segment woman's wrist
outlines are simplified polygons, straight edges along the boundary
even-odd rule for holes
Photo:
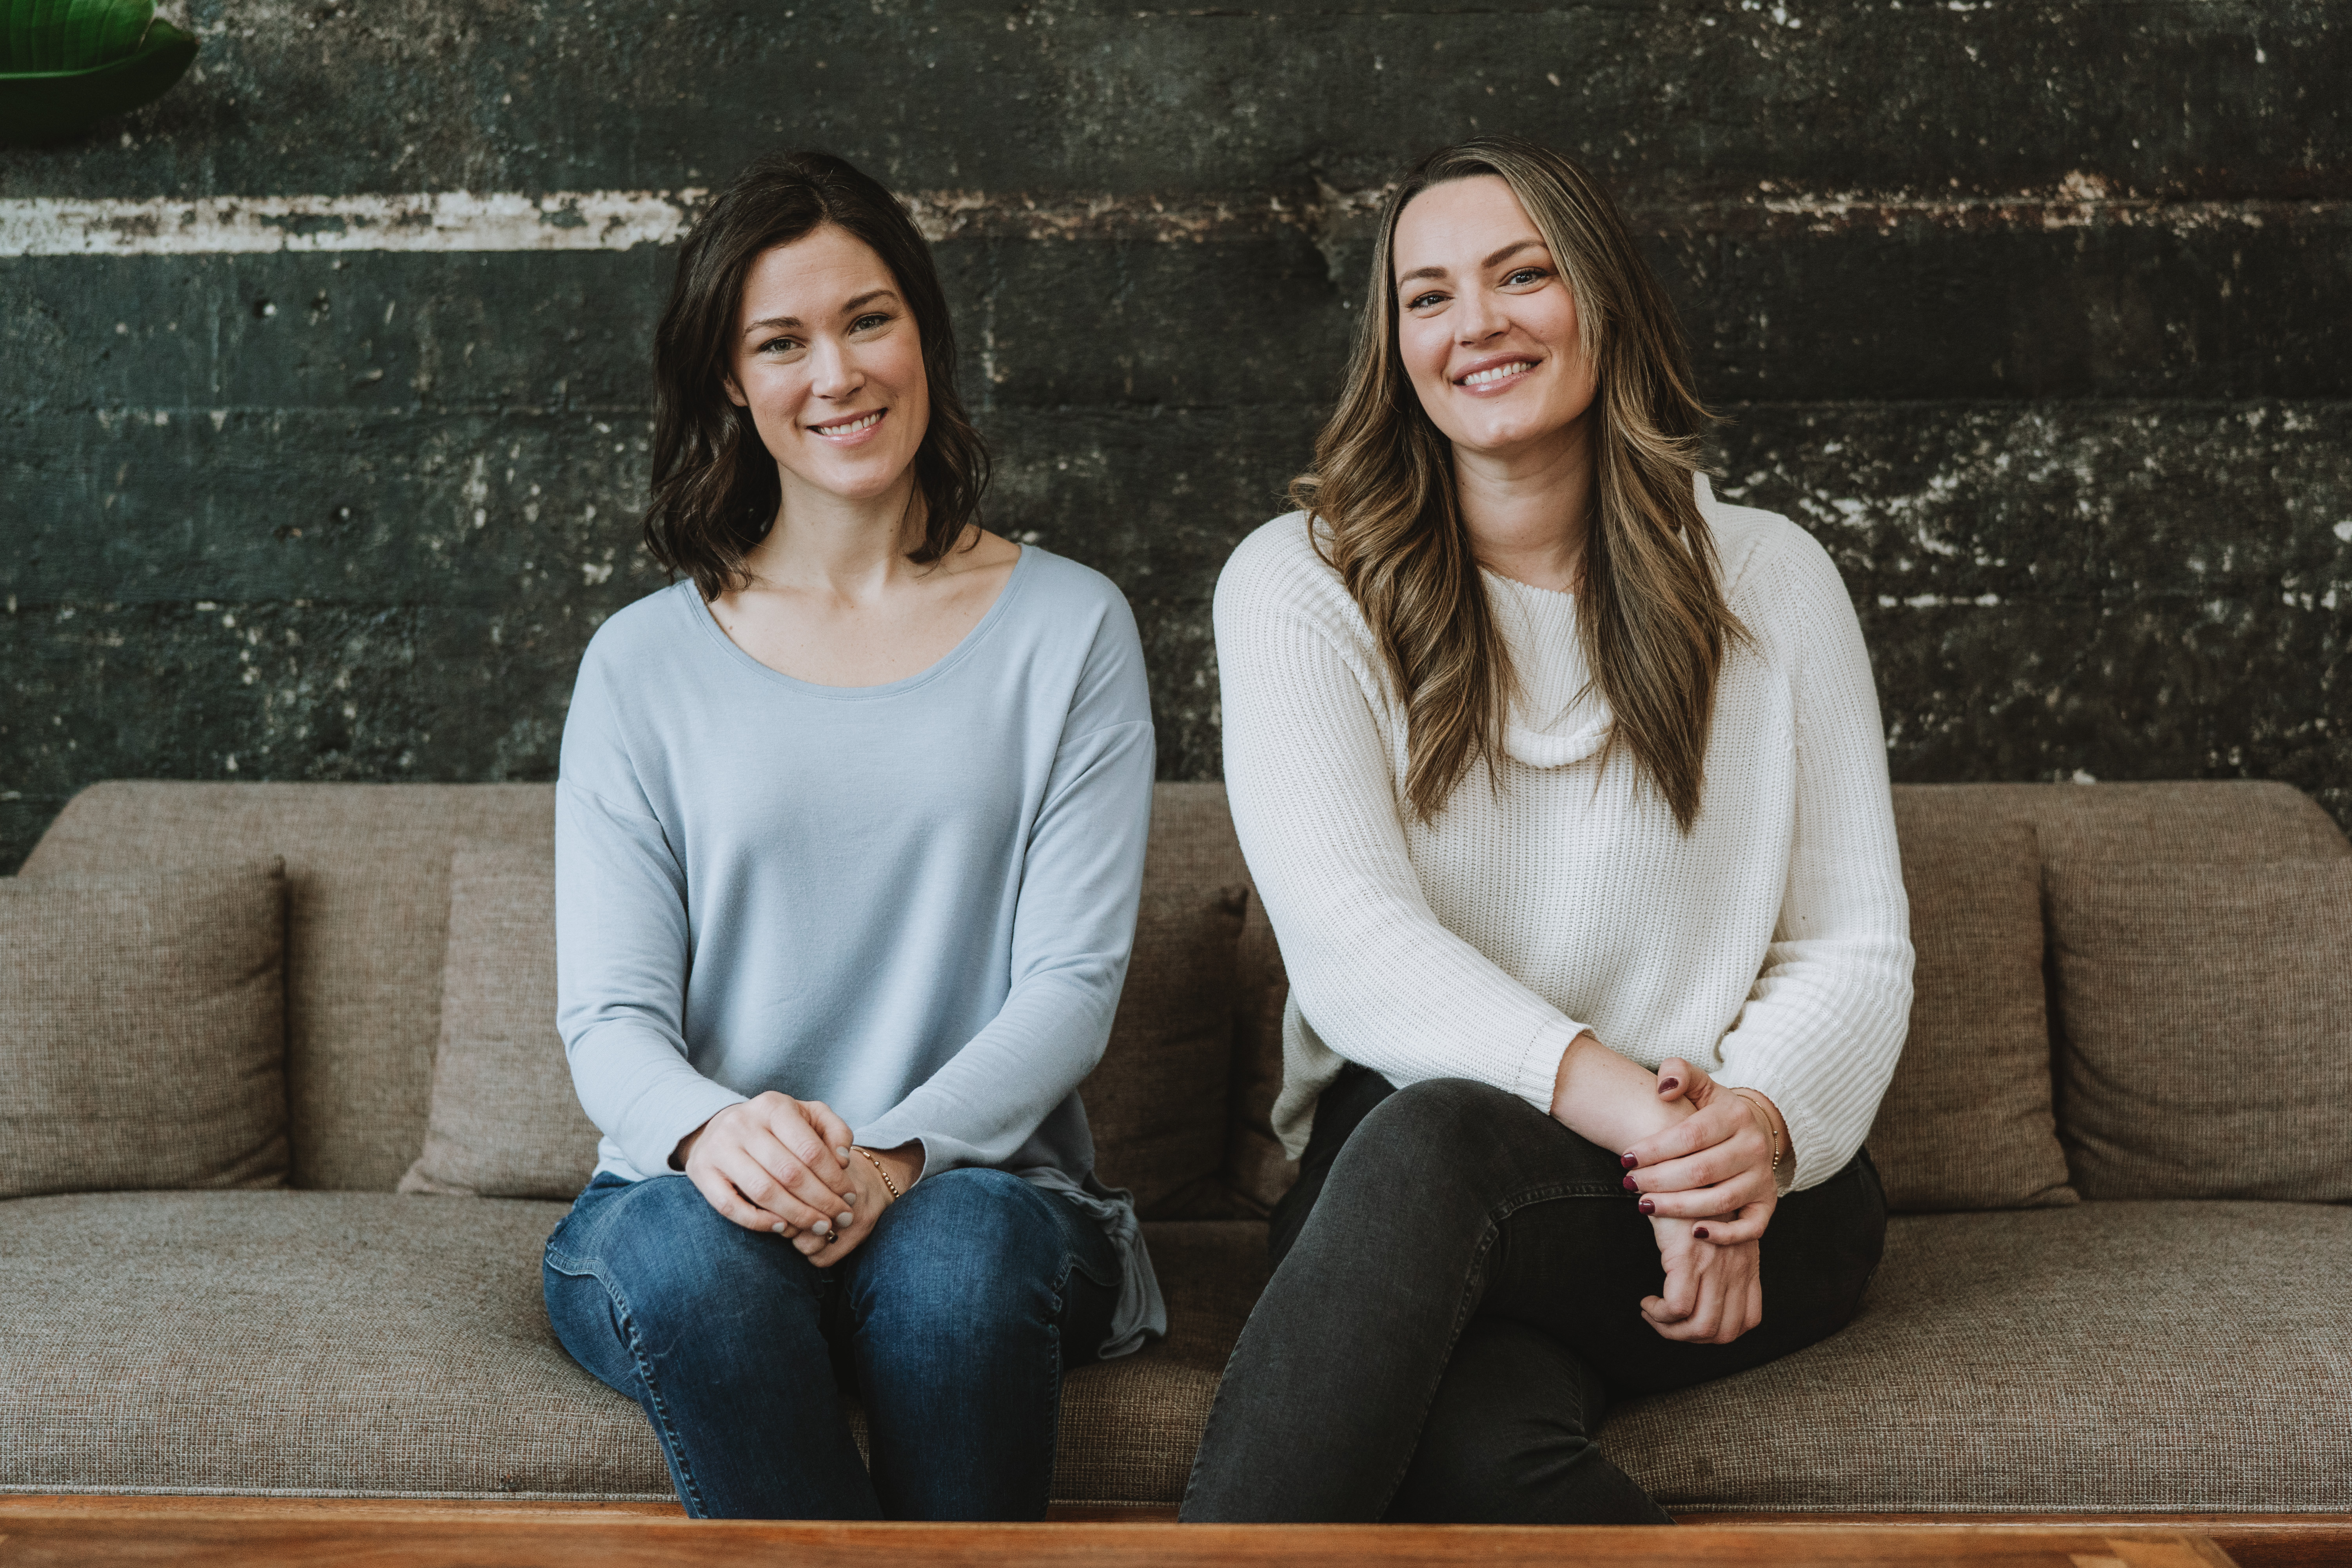
[[[1769,1097],[1759,1090],[1742,1086],[1729,1091],[1746,1105],[1771,1146],[1771,1173],[1777,1191],[1785,1171],[1793,1168],[1793,1155],[1785,1121]]]
[[[669,1168],[676,1172],[684,1172],[695,1147],[726,1111],[736,1108],[732,1104],[722,1108],[680,1137],[674,1147],[668,1162]]]
[[[859,1158],[881,1177],[893,1200],[904,1195],[920,1177],[924,1164],[920,1142],[910,1142],[889,1150],[876,1150],[861,1144],[853,1146],[854,1155]]]
[[[1606,1149],[1622,1150],[1691,1116],[1694,1108],[1682,1101],[1661,1101],[1655,1074],[1605,1047],[1590,1029],[1580,1032],[1564,1052],[1555,1077],[1551,1115],[1571,1131]]]

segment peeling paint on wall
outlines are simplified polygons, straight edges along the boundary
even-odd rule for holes
[[[639,245],[671,243],[684,234],[689,209],[703,192],[602,191],[532,196],[518,193],[418,193],[391,195],[226,196],[190,200],[33,198],[0,200],[0,256],[172,256],[287,252],[498,252],[628,249]]]
[[[192,200],[42,197],[0,199],[0,256],[158,256],[295,252],[439,252],[616,251],[680,240],[709,192],[692,189],[526,193],[421,192],[387,195],[224,196]],[[2062,188],[2057,194],[1958,198],[1767,194],[1736,203],[1628,208],[1633,226],[1755,234],[1778,228],[1827,234],[1922,223],[1940,228],[2052,231],[2106,226],[2153,227],[2172,231],[2344,225],[2352,205],[2338,201],[2216,203],[2111,198]],[[1205,241],[1296,229],[1311,235],[1365,234],[1392,186],[1342,191],[1323,185],[1310,201],[1222,202],[1114,194],[1062,197],[957,190],[910,192],[900,197],[928,241],[981,238]]]

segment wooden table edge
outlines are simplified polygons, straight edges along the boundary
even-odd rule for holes
[[[2079,1512],[2075,1513],[1792,1513],[1748,1511],[1685,1512],[1677,1522],[1692,1531],[1735,1531],[1760,1542],[1796,1534],[1832,1532],[1858,1548],[1857,1533],[1897,1542],[1916,1532],[1995,1540],[2055,1531],[2137,1542],[2168,1539],[2185,1543],[2211,1568],[2352,1568],[2352,1512],[2329,1514]],[[600,1527],[636,1536],[640,1528],[687,1525],[730,1533],[734,1525],[687,1521],[676,1502],[641,1500],[286,1497],[139,1493],[0,1493],[0,1534],[39,1525],[53,1530],[70,1521],[153,1523],[334,1528],[341,1524],[488,1527],[499,1535],[521,1525],[563,1532],[572,1527]],[[1172,1529],[1172,1509],[1165,1505],[1059,1505],[1047,1525],[751,1527],[779,1538],[808,1532],[841,1544],[867,1532],[877,1548],[936,1530],[961,1531],[969,1546],[995,1536],[1010,1547],[1024,1531],[1043,1531],[1034,1540],[1066,1546],[1077,1535],[1140,1547],[1150,1531]],[[1418,1535],[1412,1527],[1376,1527],[1381,1533],[1362,1542],[1434,1542],[1450,1537]],[[1494,1547],[1506,1544],[1489,1527],[1423,1527],[1449,1530],[1465,1549],[1482,1537]],[[1265,1527],[1292,1541],[1319,1527]],[[1182,1534],[1223,1528],[1193,1526]],[[1367,1552],[1368,1568],[1382,1554]]]

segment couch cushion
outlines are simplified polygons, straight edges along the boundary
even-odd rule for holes
[[[2352,1100],[2352,859],[2232,865],[2170,864],[2052,865],[2046,874],[2063,1026],[2061,1130],[2079,1188],[2094,1198],[2200,1197],[2352,1201],[2352,1136],[2343,1118]]]
[[[550,849],[466,842],[451,855],[448,936],[429,1117],[423,1152],[399,1184],[401,1193],[570,1200],[585,1184],[595,1167],[600,1134],[579,1104],[558,1029],[554,952],[555,877]]]
[[[1839,1336],[1751,1373],[1622,1406],[1603,1428],[1604,1449],[1668,1508],[1805,1510],[2341,1510],[2352,1489],[2352,1210],[2304,1205],[2182,1202],[2086,1203],[2060,1209],[1897,1217],[1862,1315]]]
[[[564,1205],[537,1202],[280,1192],[74,1195],[0,1202],[0,1491],[217,1491],[330,1495],[670,1497],[661,1454],[637,1406],[579,1370],[554,1339],[541,1304],[539,1257]],[[1131,1358],[1072,1373],[1067,1383],[1055,1496],[1072,1501],[1174,1501],[1225,1358],[1264,1274],[1264,1226],[1241,1222],[1146,1226],[1171,1309],[1171,1336]]]
[[[97,784],[77,795],[41,838],[24,867],[25,875],[233,864],[283,856],[288,878],[287,1062],[293,1185],[390,1191],[421,1150],[426,1119],[446,924],[449,850],[459,837],[552,845],[552,786],[125,782]]]
[[[207,871],[146,870],[0,879],[0,1195],[151,1188],[253,1188],[282,1185],[288,1165],[284,1015],[285,882],[276,865]]]
[[[1097,1173],[1111,1186],[1129,1188],[1146,1218],[1206,1217],[1235,1212],[1221,1180],[1227,1137],[1227,1089],[1234,1047],[1236,947],[1247,900],[1246,875],[1219,786],[1159,785],[1156,793],[1132,956],[1103,1060],[1079,1088],[1096,1147]]]
[[[123,1489],[324,1493],[668,1495],[667,1474],[637,1407],[583,1373],[555,1342],[542,1306],[538,1257],[565,1206],[541,1203],[404,1198],[390,1194],[276,1193],[57,1196],[0,1204],[0,1487],[35,1492]]]
[[[1939,832],[1931,821],[1899,835],[1916,959],[1908,1038],[1867,1141],[1895,1212],[2042,1206],[2076,1201],[2053,1118],[2050,1042],[2043,984],[2040,861],[2031,827],[1999,822],[1960,834]]]

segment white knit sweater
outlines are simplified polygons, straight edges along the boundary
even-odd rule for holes
[[[1403,810],[1407,728],[1370,628],[1297,512],[1272,521],[1245,539],[1222,573],[1214,603],[1227,784],[1239,838],[1280,944],[1293,988],[1285,1026],[1286,1076],[1274,1122],[1293,1156],[1304,1150],[1318,1095],[1349,1058],[1402,1085],[1444,1076],[1484,1081],[1548,1110],[1559,1059],[1580,1028],[1645,1067],[1676,1055],[1771,1097],[1788,1122],[1795,1161],[1782,1173],[1790,1191],[1826,1181],[1848,1162],[1865,1136],[1906,1034],[1913,963],[1877,703],[1858,623],[1832,562],[1812,538],[1780,515],[1717,503],[1701,477],[1697,498],[1719,551],[1727,599],[1753,641],[1728,653],[1717,689],[1700,814],[1687,836],[1622,751],[1601,762],[1610,720],[1578,647],[1574,597],[1486,575],[1523,689],[1507,724],[1498,794],[1475,768],[1432,824]]]

